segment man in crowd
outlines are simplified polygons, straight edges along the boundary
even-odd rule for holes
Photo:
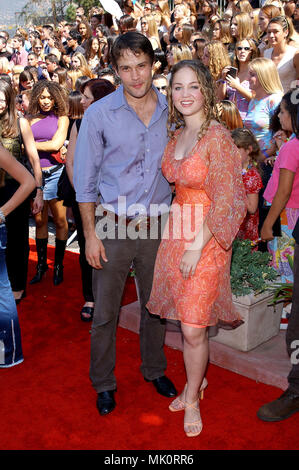
[[[116,405],[114,395],[116,389],[115,366],[115,346],[118,315],[125,283],[130,267],[134,263],[139,288],[141,309],[140,331],[141,371],[145,380],[153,383],[158,393],[172,398],[177,393],[171,381],[165,376],[166,360],[163,349],[165,334],[165,324],[159,317],[149,314],[145,306],[150,296],[156,254],[160,241],[159,237],[150,237],[146,230],[153,223],[160,227],[161,217],[149,217],[151,207],[155,204],[163,207],[162,213],[167,214],[171,196],[170,186],[161,173],[161,160],[167,140],[166,124],[168,112],[165,96],[156,93],[152,85],[152,69],[154,54],[150,41],[141,33],[129,32],[117,38],[112,49],[112,61],[122,82],[115,92],[91,105],[85,113],[77,140],[74,171],[74,184],[82,218],[86,242],[86,258],[94,269],[93,285],[95,305],[91,337],[91,353],[90,376],[93,386],[98,393],[97,406],[101,415],[110,413]],[[96,232],[95,219],[95,207],[100,193],[100,204],[97,208],[98,224],[105,223],[107,217],[117,222],[112,228],[112,234]],[[140,229],[140,238],[130,237],[126,230],[133,226],[135,234]],[[119,208],[119,195],[124,203],[125,207]],[[126,233],[124,237],[119,234],[124,228]]]

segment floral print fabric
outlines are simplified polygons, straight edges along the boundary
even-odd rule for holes
[[[241,174],[241,158],[237,148],[234,144],[228,131],[218,123],[213,123],[203,138],[198,142],[190,153],[181,160],[174,159],[177,136],[181,130],[177,131],[166,147],[162,163],[162,172],[169,182],[175,182],[176,194],[158,252],[156,261],[152,291],[147,307],[150,312],[165,318],[178,320],[196,326],[205,326],[221,324],[236,326],[240,319],[233,307],[230,280],[231,246],[246,212],[246,197]],[[184,280],[179,269],[180,261],[184,252],[201,228],[205,219],[213,236],[203,250],[194,275]]]

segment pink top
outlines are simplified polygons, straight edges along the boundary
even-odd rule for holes
[[[299,140],[295,137],[289,141],[282,146],[280,150],[279,154],[275,162],[274,168],[270,179],[265,190],[264,195],[264,199],[269,202],[272,203],[274,197],[278,188],[279,178],[279,173],[280,169],[287,169],[295,173],[295,175],[291,195],[286,205],[287,208],[299,208]]]

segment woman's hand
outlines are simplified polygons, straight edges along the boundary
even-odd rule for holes
[[[279,150],[283,144],[287,141],[287,137],[286,133],[282,130],[280,130],[276,132],[273,137],[278,148]]]
[[[35,215],[40,212],[42,211],[44,204],[43,196],[43,192],[41,190],[37,190],[36,196],[33,201],[32,210],[33,215]]]
[[[227,66],[225,67],[224,67],[221,73],[222,79],[224,79],[225,80],[228,73],[231,67],[232,66]]]
[[[261,240],[265,242],[268,241],[270,241],[274,239],[272,227],[264,223],[261,230]]]
[[[193,276],[195,272],[198,263],[201,257],[201,250],[197,250],[189,249],[190,250],[185,250],[180,263],[179,268],[181,272],[183,279],[188,279],[189,276]]]
[[[230,75],[228,75],[230,74],[226,75],[226,80],[228,84],[231,88],[237,89],[240,85],[240,81],[238,77],[234,78]]]

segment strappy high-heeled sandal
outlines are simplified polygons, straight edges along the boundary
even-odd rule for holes
[[[184,395],[187,385],[188,384],[186,384],[182,393],[179,397],[175,398],[169,406],[169,410],[173,412],[181,411],[185,409],[185,401],[180,398],[183,394]],[[202,384],[199,391],[199,398],[202,400],[204,397],[204,391],[208,385],[208,382],[206,378],[204,377]]]
[[[187,437],[195,437],[199,435],[202,431],[203,427],[201,418],[200,414],[199,403],[199,399],[197,399],[194,403],[190,404],[190,403],[185,402],[185,410],[189,408],[191,408],[197,411],[198,411],[200,419],[196,421],[192,422],[184,422],[184,430]],[[189,427],[194,426],[198,426],[196,425],[200,425],[200,430],[196,432],[191,432],[186,430],[186,427],[189,426]]]

